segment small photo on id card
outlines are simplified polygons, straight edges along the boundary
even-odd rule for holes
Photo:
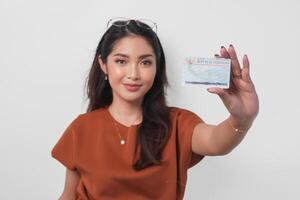
[[[204,88],[217,87],[221,88],[228,89],[230,85],[230,74],[231,60],[224,58],[213,58],[193,57],[187,57],[184,64],[182,82],[183,85],[192,84],[197,84],[203,86]]]

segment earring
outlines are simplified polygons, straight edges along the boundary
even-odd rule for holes
[[[105,73],[105,80],[109,79],[108,78],[108,77]]]

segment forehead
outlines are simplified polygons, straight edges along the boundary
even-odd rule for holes
[[[140,36],[128,36],[121,39],[116,42],[111,53],[112,54],[120,53],[125,54],[131,57],[138,57],[139,55],[148,54],[153,54],[151,55],[155,56],[152,46],[149,44],[147,40]]]

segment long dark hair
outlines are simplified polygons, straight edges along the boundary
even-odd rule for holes
[[[152,86],[149,91],[145,94],[142,104],[143,120],[137,131],[137,146],[136,150],[139,149],[139,158],[135,164],[131,167],[137,171],[141,170],[149,166],[161,164],[161,155],[171,133],[170,108],[166,105],[165,90],[169,85],[166,74],[166,68],[164,52],[159,39],[154,31],[147,25],[141,22],[138,25],[135,20],[130,20],[129,24],[125,26],[119,27],[112,25],[104,34],[99,42],[91,68],[88,76],[86,80],[87,86],[87,97],[89,101],[87,112],[100,108],[108,107],[112,102],[113,97],[112,93],[112,89],[108,81],[105,80],[105,74],[101,69],[98,60],[100,54],[103,63],[107,63],[107,58],[117,41],[127,36],[132,35],[142,36],[152,47],[156,56],[156,75]]]

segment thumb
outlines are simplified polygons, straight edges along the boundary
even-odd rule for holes
[[[221,99],[225,105],[229,102],[230,97],[228,96],[230,96],[227,91],[221,88],[215,87],[211,87],[213,88],[208,88],[207,91],[214,94],[217,94]]]
[[[221,97],[225,95],[226,95],[226,91],[224,89],[216,87],[210,87],[212,88],[207,88],[207,91],[211,93],[219,95]]]

